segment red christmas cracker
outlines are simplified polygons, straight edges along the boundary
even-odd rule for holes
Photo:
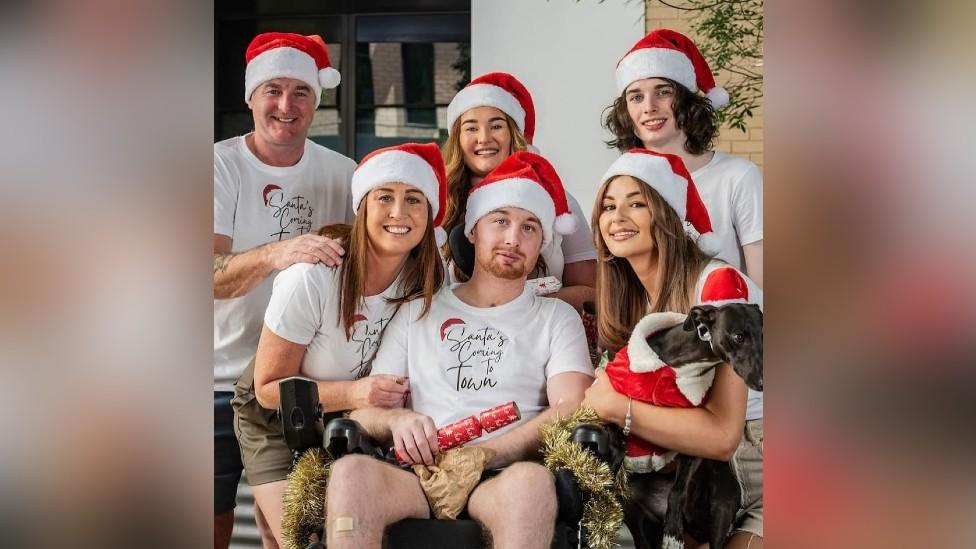
[[[479,421],[475,416],[470,416],[459,421],[438,429],[437,433],[438,447],[440,451],[445,451],[482,436],[482,426]]]
[[[470,416],[446,426],[439,428],[437,432],[438,448],[442,452],[481,437],[483,432],[492,432],[520,420],[521,415],[516,403],[512,401],[483,411],[477,416]],[[397,459],[404,463],[410,461],[397,450],[396,453]]]
[[[491,432],[506,426],[521,419],[521,415],[516,403],[514,401],[480,412],[478,420],[485,432]]]

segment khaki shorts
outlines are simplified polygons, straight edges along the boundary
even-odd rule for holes
[[[733,457],[731,463],[742,492],[741,507],[737,514],[733,530],[749,532],[761,537],[763,536],[763,420],[762,418],[746,422],[743,437]]]
[[[277,410],[269,410],[261,407],[256,398],[253,380],[254,364],[253,360],[234,387],[234,397],[231,402],[234,412],[234,428],[240,447],[241,455],[248,484],[253,486],[285,480],[292,465],[292,454],[285,441],[282,428],[282,422]]]

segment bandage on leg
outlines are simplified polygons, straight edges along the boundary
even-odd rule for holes
[[[353,534],[355,530],[355,521],[353,517],[345,516],[335,517],[333,524],[333,531],[336,536],[349,536]]]

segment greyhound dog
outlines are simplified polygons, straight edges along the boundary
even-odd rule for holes
[[[703,305],[694,307],[687,316],[660,313],[646,317],[636,327],[629,344],[607,366],[607,374],[617,390],[636,399],[664,406],[699,406],[704,402],[717,365],[726,361],[751,389],[761,391],[763,387],[762,352],[762,313],[757,305],[734,303],[718,307]],[[611,463],[627,463],[631,497],[624,505],[624,520],[631,532],[638,549],[650,549],[658,544],[665,549],[682,548],[685,530],[695,539],[709,541],[711,548],[723,547],[740,504],[740,488],[729,463],[668,452],[633,437],[625,437],[619,428],[610,424],[608,428],[613,454]],[[675,474],[656,472],[673,458],[677,464]]]

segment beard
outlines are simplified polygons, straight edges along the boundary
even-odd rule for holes
[[[520,252],[513,250],[501,248],[497,248],[492,250],[490,255],[487,258],[482,256],[477,257],[477,262],[481,268],[496,277],[507,280],[515,280],[526,276],[528,272],[527,263],[525,255]],[[508,265],[496,260],[495,252],[499,250],[518,255],[522,260]]]

